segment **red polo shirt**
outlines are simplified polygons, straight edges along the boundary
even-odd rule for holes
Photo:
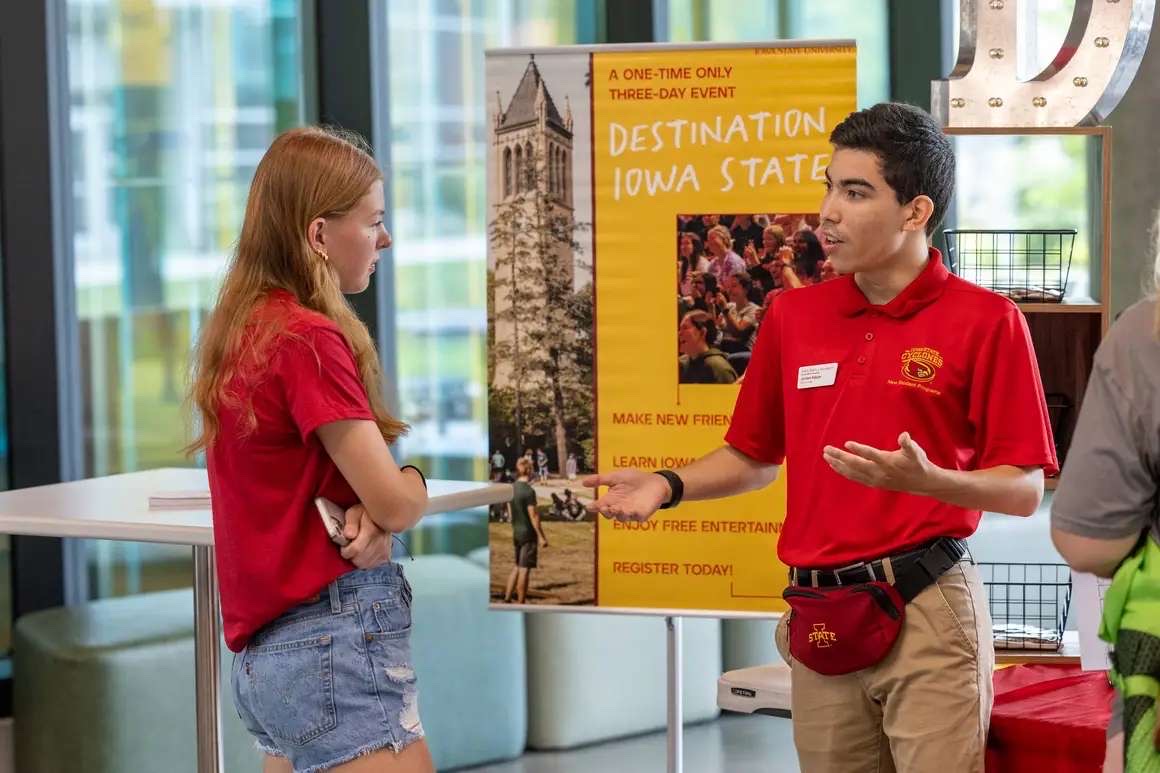
[[[232,398],[218,409],[219,433],[207,452],[223,630],[229,649],[240,652],[255,632],[291,607],[318,594],[330,582],[355,568],[330,540],[315,508],[314,497],[325,496],[344,508],[353,506],[359,499],[324,448],[316,432],[321,425],[340,420],[374,420],[374,415],[353,353],[335,322],[298,304],[287,291],[273,291],[255,310],[250,325],[270,327],[280,332],[263,352],[247,351],[246,355],[221,366],[232,374],[225,389]],[[252,408],[256,426],[249,428],[246,414]]]
[[[778,296],[762,324],[725,440],[753,459],[777,464],[789,458],[787,515],[779,540],[778,557],[792,567],[833,567],[898,552],[940,536],[967,537],[976,530],[981,513],[930,498],[872,488],[843,478],[822,459],[826,444],[841,448],[851,440],[886,450],[897,450],[899,433],[907,430],[938,467],[972,471],[1003,465],[1043,467],[1048,475],[1058,470],[1042,385],[1026,322],[1017,306],[1006,298],[950,274],[934,248],[926,268],[897,298],[882,306],[870,304],[850,275]]]

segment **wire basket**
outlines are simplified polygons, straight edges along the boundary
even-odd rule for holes
[[[1071,572],[1067,564],[1045,563],[979,563],[978,567],[987,593],[996,649],[1013,650],[1057,651],[1062,647],[1064,630],[1069,610],[1071,595]]]
[[[1062,302],[1067,286],[1070,267],[1077,231],[1071,229],[997,230],[945,229],[943,233],[947,253],[952,271],[967,280],[1005,295],[1018,302]]]

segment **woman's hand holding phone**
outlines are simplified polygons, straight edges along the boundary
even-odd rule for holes
[[[390,562],[392,550],[392,535],[379,528],[362,504],[357,504],[345,511],[326,498],[320,497],[314,500],[331,540],[341,547],[341,556],[361,569],[373,568]]]

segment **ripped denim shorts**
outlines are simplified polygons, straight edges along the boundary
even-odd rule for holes
[[[297,773],[309,773],[324,770],[387,747],[397,752],[423,737],[410,644],[411,614],[411,590],[399,565],[391,563],[373,569],[352,571],[332,583],[317,599],[295,606],[259,631],[243,651],[235,655],[232,667],[232,687],[237,713],[264,753],[288,758]]]

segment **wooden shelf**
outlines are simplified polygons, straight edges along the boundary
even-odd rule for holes
[[[1024,650],[1014,649],[995,649],[996,666],[1003,666],[1035,663],[1055,665],[1079,665],[1081,657],[1078,632],[1074,631],[1064,631],[1062,648],[1058,651],[1049,651],[1029,649]]]
[[[1039,302],[1017,303],[1018,307],[1025,313],[1064,313],[1097,314],[1103,313],[1104,309],[1103,305],[1090,299],[1075,299],[1065,301],[1061,303],[1047,303]]]
[[[1058,304],[1049,304],[1052,308],[1043,313],[1028,313],[1024,314],[1036,353],[1041,377],[1048,400],[1050,416],[1060,462],[1065,460],[1086,389],[1095,352],[1098,347],[1107,315],[1098,309],[1089,313],[1065,313],[1070,306]]]
[[[945,134],[952,136],[1007,136],[1048,135],[1088,137],[1085,145],[1093,167],[1089,183],[1098,193],[1098,201],[1089,198],[1089,224],[1093,237],[1090,259],[1091,286],[1100,299],[1084,298],[1067,299],[1064,303],[1015,302],[1024,314],[1036,353],[1042,382],[1049,399],[1057,397],[1050,412],[1060,463],[1066,458],[1092,367],[1095,353],[1111,321],[1110,283],[1112,211],[1111,207],[1113,131],[1110,126],[1078,126],[1074,127],[944,127]],[[1048,479],[1046,489],[1053,490],[1057,482]],[[986,169],[971,170],[970,174],[985,175]]]
[[[1094,126],[1048,127],[944,127],[943,132],[948,135],[961,136],[1031,136],[1035,135],[1046,136],[1097,136],[1103,138],[1111,137],[1111,126]]]

